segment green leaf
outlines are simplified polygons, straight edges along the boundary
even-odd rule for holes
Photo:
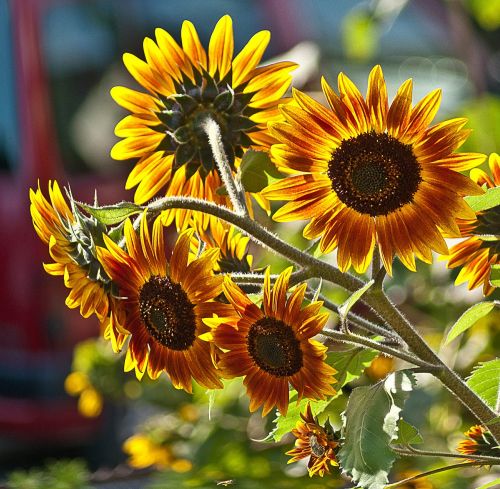
[[[130,202],[123,201],[114,205],[102,206],[91,206],[86,204],[80,203],[79,204],[84,210],[94,217],[101,223],[105,225],[115,225],[120,223],[130,216],[143,212],[143,208],[140,206]]]
[[[345,321],[348,314],[350,310],[354,305],[362,296],[374,283],[375,281],[372,279],[361,288],[356,291],[342,304],[338,307],[338,311],[341,321]]]
[[[491,267],[490,280],[491,285],[495,286],[496,287],[500,287],[500,265],[494,265]]]
[[[277,179],[284,178],[272,162],[267,152],[249,150],[243,155],[239,173],[241,182],[245,190],[249,192],[259,192],[269,184],[269,176]]]
[[[401,418],[398,424],[398,438],[391,443],[396,444],[410,445],[413,444],[419,444],[423,443],[423,439],[418,430],[418,429]]]
[[[500,486],[500,478],[498,478],[494,480],[486,483],[476,488],[477,489],[493,489]]]
[[[472,326],[480,319],[489,313],[498,303],[497,301],[485,301],[474,305],[465,311],[452,327],[448,333],[445,344],[449,344],[453,340]]]
[[[476,367],[467,381],[467,385],[480,397],[487,403],[489,407],[495,411],[499,410],[500,404],[500,357],[494,360],[486,362],[481,362]]]
[[[379,42],[379,28],[373,16],[368,11],[356,9],[354,9],[344,17],[342,25],[342,44],[347,57],[350,58],[363,61],[369,59],[374,56],[378,48]]]
[[[329,404],[336,396],[323,400],[316,401],[304,398],[298,403],[294,402],[297,396],[297,392],[293,391],[294,392],[290,397],[290,402],[286,416],[282,416],[279,412],[274,422],[276,426],[269,434],[264,441],[269,441],[273,440],[277,442],[280,441],[283,436],[291,431],[295,427],[297,422],[301,419],[300,414],[305,411],[307,404],[310,403],[313,415],[317,415],[323,412]]]
[[[357,347],[352,347],[347,350],[339,351],[333,351],[328,353],[327,363],[337,370],[338,373],[335,376],[338,383],[333,386],[338,390],[346,384],[360,377],[364,371],[379,354],[376,350]]]
[[[399,416],[405,402],[416,383],[412,372],[408,370],[402,370],[391,374],[384,380],[372,386],[365,386],[354,389],[350,396],[346,409],[343,414],[344,422],[343,434],[344,442],[338,454],[338,458],[341,466],[347,474],[351,476],[354,482],[364,489],[382,489],[388,482],[388,475],[396,456],[389,446],[397,437]]]
[[[466,201],[473,210],[477,212],[493,208],[500,205],[500,187],[496,187],[487,189],[485,193],[481,195],[465,197]]]

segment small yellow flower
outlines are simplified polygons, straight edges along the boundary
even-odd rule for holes
[[[139,469],[154,466],[160,469],[167,468],[171,466],[174,459],[171,449],[168,445],[158,444],[151,440],[148,436],[140,434],[136,434],[126,440],[123,445],[123,450],[129,457],[127,462],[131,467]]]
[[[305,413],[301,413],[301,419],[297,422],[296,427],[292,430],[292,434],[296,437],[295,448],[285,453],[292,457],[287,463],[292,463],[307,457],[310,457],[308,464],[308,472],[311,477],[316,474],[322,477],[330,472],[330,466],[339,466],[336,458],[336,454],[339,444],[335,439],[333,433],[328,433],[326,429],[319,424],[313,415],[310,404],[308,404]]]

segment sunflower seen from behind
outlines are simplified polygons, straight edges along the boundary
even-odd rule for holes
[[[491,271],[493,266],[500,265],[500,205],[478,212],[474,219],[459,219],[457,223],[463,237],[468,238],[450,248],[447,267],[452,268],[462,267],[455,281],[456,286],[467,281],[469,290],[473,289],[482,285],[484,295],[489,295],[496,289],[490,282]],[[494,152],[489,158],[489,165],[491,177],[484,171],[476,168],[471,171],[470,178],[480,185],[490,188],[500,187],[500,156]]]
[[[338,78],[338,96],[323,78],[322,88],[330,107],[324,106],[298,90],[294,90],[292,103],[281,107],[286,122],[270,123],[271,132],[279,141],[271,150],[277,166],[291,175],[269,187],[262,192],[268,199],[289,201],[273,215],[276,221],[310,220],[302,233],[309,239],[320,238],[320,250],[325,254],[337,249],[338,267],[344,272],[352,265],[356,271],[363,272],[367,269],[377,243],[385,269],[391,274],[393,258],[396,254],[407,268],[415,271],[415,256],[426,262],[432,262],[432,251],[447,255],[448,249],[442,234],[460,236],[455,218],[473,218],[474,214],[462,196],[479,194],[483,191],[471,180],[459,173],[482,163],[484,155],[473,153],[454,153],[466,139],[470,131],[464,128],[467,119],[453,119],[429,126],[437,112],[441,97],[440,89],[433,91],[412,107],[412,81],[408,80],[400,87],[390,107],[381,66],[376,66],[370,73],[366,98],[362,96],[357,87],[342,72]]]
[[[120,86],[112,88],[111,94],[115,101],[132,113],[117,124],[115,134],[122,138],[111,150],[111,156],[118,160],[140,158],[126,181],[126,189],[136,187],[135,202],[141,205],[162,192],[168,196],[192,196],[230,206],[229,197],[216,192],[222,184],[203,125],[207,118],[214,120],[219,126],[225,151],[233,172],[237,169],[246,148],[268,149],[273,140],[267,132],[267,121],[281,119],[277,104],[288,88],[291,81],[290,71],[297,65],[290,62],[280,62],[257,68],[270,39],[269,31],[257,32],[235,57],[232,21],[226,14],[217,23],[211,36],[207,52],[201,43],[197,32],[192,22],[184,21],[181,31],[182,48],[167,31],[159,28],[155,30],[155,40],[147,38],[143,42],[145,61],[129,53],[123,57],[126,68],[147,93]],[[193,215],[196,223],[203,229],[207,228],[210,216],[184,209],[164,211],[164,224],[168,225],[175,220],[178,229],[185,229]],[[254,194],[260,205],[269,211],[269,203],[259,195]]]
[[[105,230],[93,219],[84,215],[73,205],[68,205],[56,180],[48,183],[48,200],[44,195],[39,186],[36,190],[30,189],[30,211],[34,228],[40,238],[48,247],[49,253],[54,263],[44,263],[44,269],[49,275],[62,276],[66,287],[70,290],[65,302],[69,308],[79,308],[80,313],[85,319],[95,313],[102,323],[109,323],[110,304],[114,302],[112,296],[112,283],[97,260],[95,248],[96,244],[95,239]],[[114,320],[115,327],[121,328],[118,321]]]
[[[124,229],[126,252],[105,236],[106,248],[98,248],[98,256],[105,269],[116,285],[126,313],[125,328],[130,334],[125,362],[125,370],[135,369],[138,379],[147,371],[150,378],[156,379],[163,371],[167,373],[174,387],[191,392],[193,379],[199,384],[210,389],[223,387],[214,363],[215,350],[213,345],[198,338],[208,329],[201,320],[214,315],[225,316],[231,315],[232,307],[213,300],[222,293],[223,276],[215,276],[213,272],[219,253],[218,249],[207,250],[198,257],[190,252],[194,231],[189,229],[180,234],[172,252],[171,258],[167,261],[164,237],[164,229],[159,216],[149,230],[146,214],[142,215],[139,233],[135,230],[131,222],[127,219]]]
[[[231,378],[242,376],[250,401],[249,411],[253,412],[263,405],[263,417],[276,406],[284,416],[288,410],[290,384],[297,390],[299,400],[303,398],[321,399],[337,393],[331,384],[336,382],[334,375],[336,371],[325,362],[327,347],[312,338],[320,332],[328,319],[328,314],[319,313],[323,302],[313,302],[303,307],[306,284],[299,285],[287,298],[289,282],[292,268],[288,268],[280,274],[272,288],[269,269],[265,273],[262,310],[227,276],[224,282],[224,294],[237,312],[239,317],[236,323],[224,322],[215,326],[212,336],[215,343],[222,351],[218,365],[224,377]]]

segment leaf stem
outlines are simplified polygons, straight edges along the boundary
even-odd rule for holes
[[[431,370],[437,369],[437,367],[422,360],[415,356],[398,349],[385,345],[365,337],[351,333],[348,334],[337,331],[329,330],[323,330],[320,334],[337,341],[365,346],[376,350],[391,356],[396,357],[418,366]]]
[[[422,473],[384,486],[384,489],[392,489],[412,481],[445,471],[471,466],[484,465],[484,463],[480,462],[462,462],[459,463],[442,467],[428,471]]]
[[[393,451],[400,455],[407,456],[438,457],[449,458],[463,459],[486,463],[490,465],[500,465],[500,457],[494,457],[488,456],[469,454],[464,454],[448,452],[444,452],[424,450],[417,449],[409,445],[408,448],[391,447]]]

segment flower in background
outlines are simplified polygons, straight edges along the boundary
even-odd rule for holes
[[[287,463],[296,462],[309,456],[308,471],[311,477],[316,474],[323,477],[325,473],[330,473],[330,466],[339,466],[335,456],[339,445],[329,423],[325,427],[321,426],[313,415],[309,402],[305,412],[300,414],[302,419],[297,422],[296,427],[292,430],[292,434],[296,437],[295,448],[285,453],[292,457]]]
[[[289,86],[295,63],[281,62],[257,68],[270,39],[268,30],[256,33],[233,60],[234,45],[232,19],[227,15],[220,19],[215,27],[206,52],[192,23],[185,20],[181,29],[182,48],[178,45],[170,34],[159,28],[155,30],[156,40],[144,39],[145,61],[127,52],[122,59],[132,76],[150,93],[139,92],[125,87],[113,87],[111,94],[117,103],[131,112],[116,127],[115,134],[123,139],[112,148],[111,157],[120,160],[140,158],[126,181],[126,189],[136,187],[135,202],[141,205],[165,190],[167,196],[185,195],[230,205],[229,197],[215,193],[222,184],[203,125],[207,118],[213,119],[220,128],[224,147],[233,172],[237,169],[245,148],[267,149],[273,141],[267,131],[267,121],[281,119],[277,106]],[[164,224],[168,225],[175,219],[178,228],[185,228],[194,214],[204,230],[208,226],[209,216],[184,209],[164,211]],[[269,211],[269,202],[255,194],[258,203]]]
[[[333,387],[335,370],[324,362],[327,347],[311,338],[320,333],[328,318],[328,314],[319,314],[323,302],[314,302],[302,308],[306,288],[306,284],[299,285],[287,298],[288,286],[292,269],[291,267],[282,272],[271,289],[269,268],[266,270],[264,284],[263,311],[249,299],[245,293],[227,277],[224,282],[224,294],[237,311],[239,318],[235,324],[214,319],[205,321],[215,328],[212,334],[215,344],[223,350],[218,365],[225,377],[230,378],[244,376],[244,381],[250,401],[250,411],[254,411],[263,406],[263,417],[276,406],[284,416],[288,408],[290,383],[297,391],[299,400],[304,397],[316,399],[322,399],[337,392]]]
[[[273,215],[276,221],[310,220],[303,233],[308,240],[320,237],[320,250],[325,254],[337,249],[338,267],[344,272],[352,265],[357,272],[365,272],[371,260],[376,242],[386,270],[391,274],[393,257],[396,253],[404,265],[411,270],[415,270],[415,256],[426,262],[432,262],[432,250],[445,254],[449,253],[442,232],[455,236],[461,235],[454,218],[474,218],[474,213],[461,197],[483,193],[477,185],[459,172],[476,166],[483,161],[484,155],[473,153],[453,153],[466,139],[470,131],[463,128],[467,119],[451,119],[429,127],[439,107],[441,96],[440,90],[433,91],[412,108],[412,81],[408,80],[400,87],[392,104],[388,105],[386,85],[380,65],[370,72],[366,100],[355,85],[342,72],[338,79],[338,96],[323,78],[322,87],[331,108],[325,107],[298,90],[293,91],[293,103],[281,107],[286,121],[270,124],[271,133],[281,142],[272,147],[271,153],[278,167],[292,175],[265,188],[262,194],[271,200],[289,201]]]
[[[398,485],[398,489],[434,489],[435,486],[425,477],[422,477],[402,483],[401,485]],[[414,470],[406,470],[399,473],[393,478],[397,481],[411,478],[419,475],[421,472]]]
[[[475,218],[458,220],[458,225],[463,237],[467,238],[450,249],[447,267],[452,268],[462,267],[455,281],[456,286],[468,280],[468,290],[473,289],[482,285],[484,295],[490,295],[495,288],[490,282],[491,267],[500,264],[500,205],[486,210],[478,212]],[[471,179],[487,188],[500,187],[500,156],[494,152],[489,158],[489,166],[492,177],[480,169],[473,169],[470,175]]]
[[[37,190],[30,189],[30,210],[35,230],[42,241],[48,245],[50,255],[54,262],[43,265],[48,274],[63,276],[65,286],[71,290],[66,300],[66,305],[71,308],[79,307],[81,315],[86,318],[95,313],[101,322],[105,321],[108,315],[111,298],[111,282],[95,256],[96,239],[100,239],[105,229],[94,219],[86,216],[73,204],[69,207],[61,192],[59,184],[55,181],[48,184],[50,202],[43,195],[39,186]]]
[[[95,389],[86,373],[78,371],[70,373],[65,380],[64,386],[67,393],[72,396],[78,396],[78,410],[83,416],[91,418],[99,416],[102,411],[103,405],[103,399],[101,394]]]
[[[457,449],[460,453],[467,455],[478,455],[498,457],[500,453],[500,448],[492,435],[488,429],[481,425],[474,425],[469,430],[464,433],[468,438],[459,442]]]
[[[125,364],[126,371],[134,369],[140,379],[146,370],[151,378],[155,379],[164,371],[168,374],[174,386],[192,392],[192,378],[201,385],[210,389],[222,387],[214,361],[214,346],[198,338],[208,329],[201,320],[214,314],[225,317],[234,312],[231,306],[213,300],[221,294],[223,277],[214,275],[213,270],[219,254],[218,249],[205,250],[198,258],[189,251],[194,232],[191,228],[180,235],[175,245],[169,263],[165,254],[164,231],[160,218],[156,219],[150,232],[147,222],[147,215],[143,214],[138,234],[129,219],[125,222],[124,233],[127,253],[105,235],[106,248],[97,248],[98,257],[104,268],[118,288],[125,314],[125,328],[130,334]]]

